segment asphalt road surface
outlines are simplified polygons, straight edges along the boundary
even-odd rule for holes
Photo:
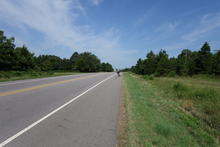
[[[117,120],[119,108],[119,102],[121,86],[121,77],[117,77],[114,73],[95,73],[91,74],[85,74],[48,78],[7,82],[0,82],[0,147],[4,146],[9,147],[94,147],[112,147],[116,145],[117,141],[116,136]]]

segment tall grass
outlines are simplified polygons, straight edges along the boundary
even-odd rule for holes
[[[191,87],[179,82],[173,84],[173,90],[174,92],[177,96],[177,98],[183,98],[190,99],[201,100],[214,102],[218,102],[220,100],[220,96],[218,92],[216,90],[209,88],[199,88]]]
[[[155,80],[149,80],[150,83],[162,91],[164,95],[168,99],[172,99],[179,103],[183,108],[184,109],[189,112],[193,114],[192,115],[201,120],[207,124],[207,127],[210,127],[215,130],[216,137],[220,136],[220,84],[220,80],[216,79],[214,80],[205,76],[205,78],[201,78],[204,76],[197,76],[195,79],[194,77],[188,78],[155,78]]]

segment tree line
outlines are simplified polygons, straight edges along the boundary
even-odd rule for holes
[[[135,73],[144,75],[145,74],[158,76],[162,76],[187,75],[191,76],[197,74],[205,74],[220,75],[220,51],[218,51],[214,53],[211,52],[211,47],[206,41],[199,51],[192,51],[188,49],[184,49],[177,57],[169,57],[165,50],[159,50],[161,51],[157,54],[156,54],[152,51],[148,52],[145,59],[139,59],[136,64],[136,65],[131,67],[130,70]]]
[[[15,39],[13,37],[9,38],[5,36],[3,31],[0,30],[0,71],[9,71],[13,70],[22,71],[32,70],[47,71],[53,71],[57,70],[68,71],[92,72],[97,72],[101,71],[108,72],[112,72],[113,68],[111,64],[107,63],[102,63],[99,58],[95,55],[89,52],[85,52],[81,53],[75,52],[72,55],[69,59],[63,58],[63,59],[57,56],[53,55],[44,55],[36,56],[32,53],[30,52],[26,46],[18,47],[16,47],[14,43]]]

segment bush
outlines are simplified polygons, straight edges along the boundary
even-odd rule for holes
[[[178,82],[174,84],[173,87],[174,91],[179,92],[179,91],[183,91],[187,90],[187,87],[183,84]]]
[[[1,72],[0,75],[0,79],[4,77],[4,76]]]
[[[41,75],[37,72],[31,72],[31,76],[36,77],[40,76]]]
[[[150,75],[149,78],[149,80],[154,80],[154,76],[152,75]]]
[[[49,75],[53,75],[55,73],[51,71],[48,71],[47,74]]]
[[[12,73],[14,77],[15,76],[22,76],[22,72],[18,71],[16,71]]]
[[[173,89],[179,99],[180,98],[186,97],[188,90],[189,90],[188,87],[183,84],[178,82],[179,83],[175,83],[173,86]]]
[[[147,80],[154,80],[154,76],[152,75],[144,75],[143,78]]]
[[[4,74],[4,77],[8,79],[11,77],[11,74],[6,74],[8,73]]]
[[[170,77],[175,77],[176,76],[176,72],[174,71],[172,71],[168,73],[167,76]]]

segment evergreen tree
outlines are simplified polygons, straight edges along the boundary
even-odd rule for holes
[[[151,51],[147,54],[146,59],[145,61],[144,59],[144,74],[154,74],[157,67],[157,63],[156,56],[153,52],[154,51]]]
[[[78,59],[79,55],[79,53],[78,52],[74,52],[70,58],[70,63],[71,61],[72,67],[71,66],[72,70],[76,70],[76,63]]]
[[[196,59],[195,60],[195,71],[198,75],[198,73],[205,74],[210,74],[212,69],[212,55],[210,47],[208,43],[206,41],[205,43],[202,47],[198,53],[198,55]]]
[[[165,52],[167,51],[161,50],[157,56],[156,59],[157,59],[157,63],[156,74],[157,76],[161,76],[166,75],[169,71],[169,61],[168,54]]]
[[[215,55],[214,53],[213,62],[213,67],[212,72],[216,75],[220,75],[220,51],[218,51]]]
[[[177,69],[176,71],[178,75],[193,75],[195,72],[195,63],[194,61],[196,56],[194,56],[198,53],[193,53],[193,52],[187,49],[183,49],[185,50],[182,50],[181,54],[178,55],[177,62]]]
[[[141,59],[140,58],[137,62],[137,63],[135,67],[135,73],[140,74],[142,74],[143,76],[144,72],[144,61]]]

